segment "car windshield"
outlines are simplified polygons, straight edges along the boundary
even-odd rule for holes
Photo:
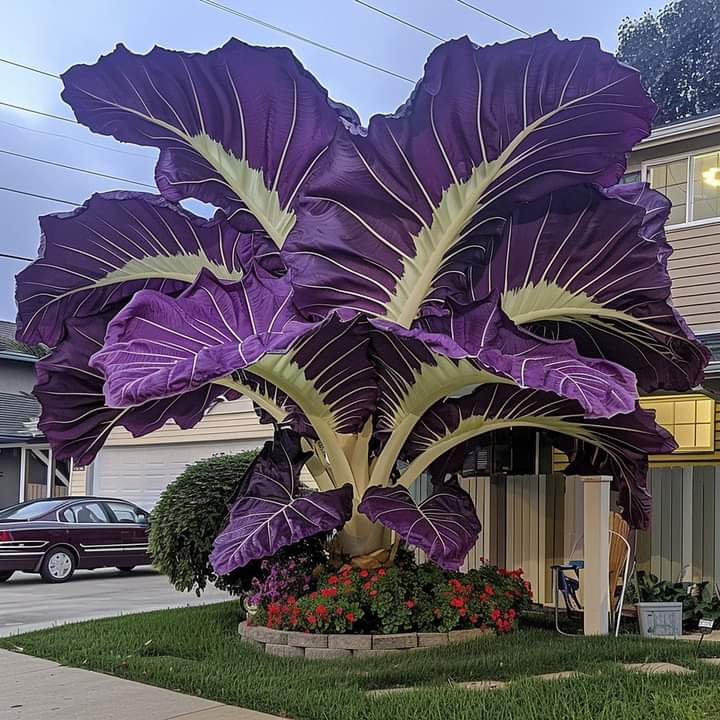
[[[57,508],[67,501],[63,500],[49,500],[33,501],[16,505],[0,511],[0,520],[28,520],[45,514]]]

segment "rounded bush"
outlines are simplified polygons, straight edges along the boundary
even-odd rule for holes
[[[257,455],[257,449],[234,454],[222,455],[201,460],[191,465],[172,483],[165,489],[151,514],[150,524],[149,547],[154,566],[169,578],[177,590],[184,591],[194,590],[199,596],[209,581],[218,587],[236,593],[244,589],[253,576],[250,567],[246,573],[217,577],[208,561],[213,542],[225,522],[229,505],[241,484],[246,471]]]

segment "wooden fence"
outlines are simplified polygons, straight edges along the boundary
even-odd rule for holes
[[[537,602],[550,602],[552,587],[550,565],[565,561],[576,547],[582,548],[583,521],[582,484],[567,482],[562,472],[544,475],[501,476],[465,478],[460,483],[473,499],[482,527],[477,543],[470,552],[462,569],[467,570],[478,566],[484,558],[502,567],[513,568],[522,567],[526,578],[531,581]],[[653,499],[652,521],[649,530],[638,532],[636,541],[638,568],[648,570],[666,580],[709,581],[720,584],[720,466],[657,467],[650,471],[648,482]],[[421,478],[411,490],[418,501],[428,496],[431,490],[428,478]]]

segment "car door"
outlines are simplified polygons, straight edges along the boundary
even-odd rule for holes
[[[88,500],[75,503],[61,510],[58,514],[59,520],[68,525],[70,541],[77,551],[79,558],[79,568],[91,568],[107,566],[115,566],[117,557],[121,555],[122,541],[121,528],[111,522],[111,517],[101,502]]]
[[[120,527],[123,547],[122,551],[124,560],[124,566],[146,565],[151,563],[148,553],[148,535],[149,529],[147,512],[130,503],[123,501],[105,501],[105,505],[113,522]]]

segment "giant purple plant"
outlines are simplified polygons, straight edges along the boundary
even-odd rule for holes
[[[341,547],[350,557],[384,551],[392,530],[446,567],[458,567],[480,530],[471,500],[452,477],[481,434],[518,425],[548,431],[572,458],[571,471],[612,473],[628,518],[642,527],[649,511],[644,479],[648,454],[672,451],[674,442],[637,403],[638,391],[691,388],[700,381],[708,356],[671,304],[664,225],[670,202],[644,185],[618,185],[629,149],[648,134],[655,109],[633,69],[619,63],[593,40],[561,41],[549,34],[482,48],[463,37],[435,48],[410,99],[392,115],[373,117],[366,130],[351,109],[334,101],[287,49],[253,47],[236,40],[206,55],[156,49],[141,57],[120,46],[93,66],[73,66],[63,77],[63,97],[90,130],[161,151],[155,171],[160,195],[121,192],[96,195],[72,213],[43,217],[40,258],[18,276],[18,338],[55,348],[38,366],[41,427],[60,456],[90,462],[116,425],[142,436],[171,419],[183,427],[193,426],[219,397],[246,395],[277,431],[247,476],[212,556],[216,570],[222,574],[306,537],[338,528]],[[190,197],[216,206],[213,220],[200,219],[177,204]],[[420,504],[407,491],[429,469],[436,489]],[[304,494],[297,479],[305,465],[319,488]]]

